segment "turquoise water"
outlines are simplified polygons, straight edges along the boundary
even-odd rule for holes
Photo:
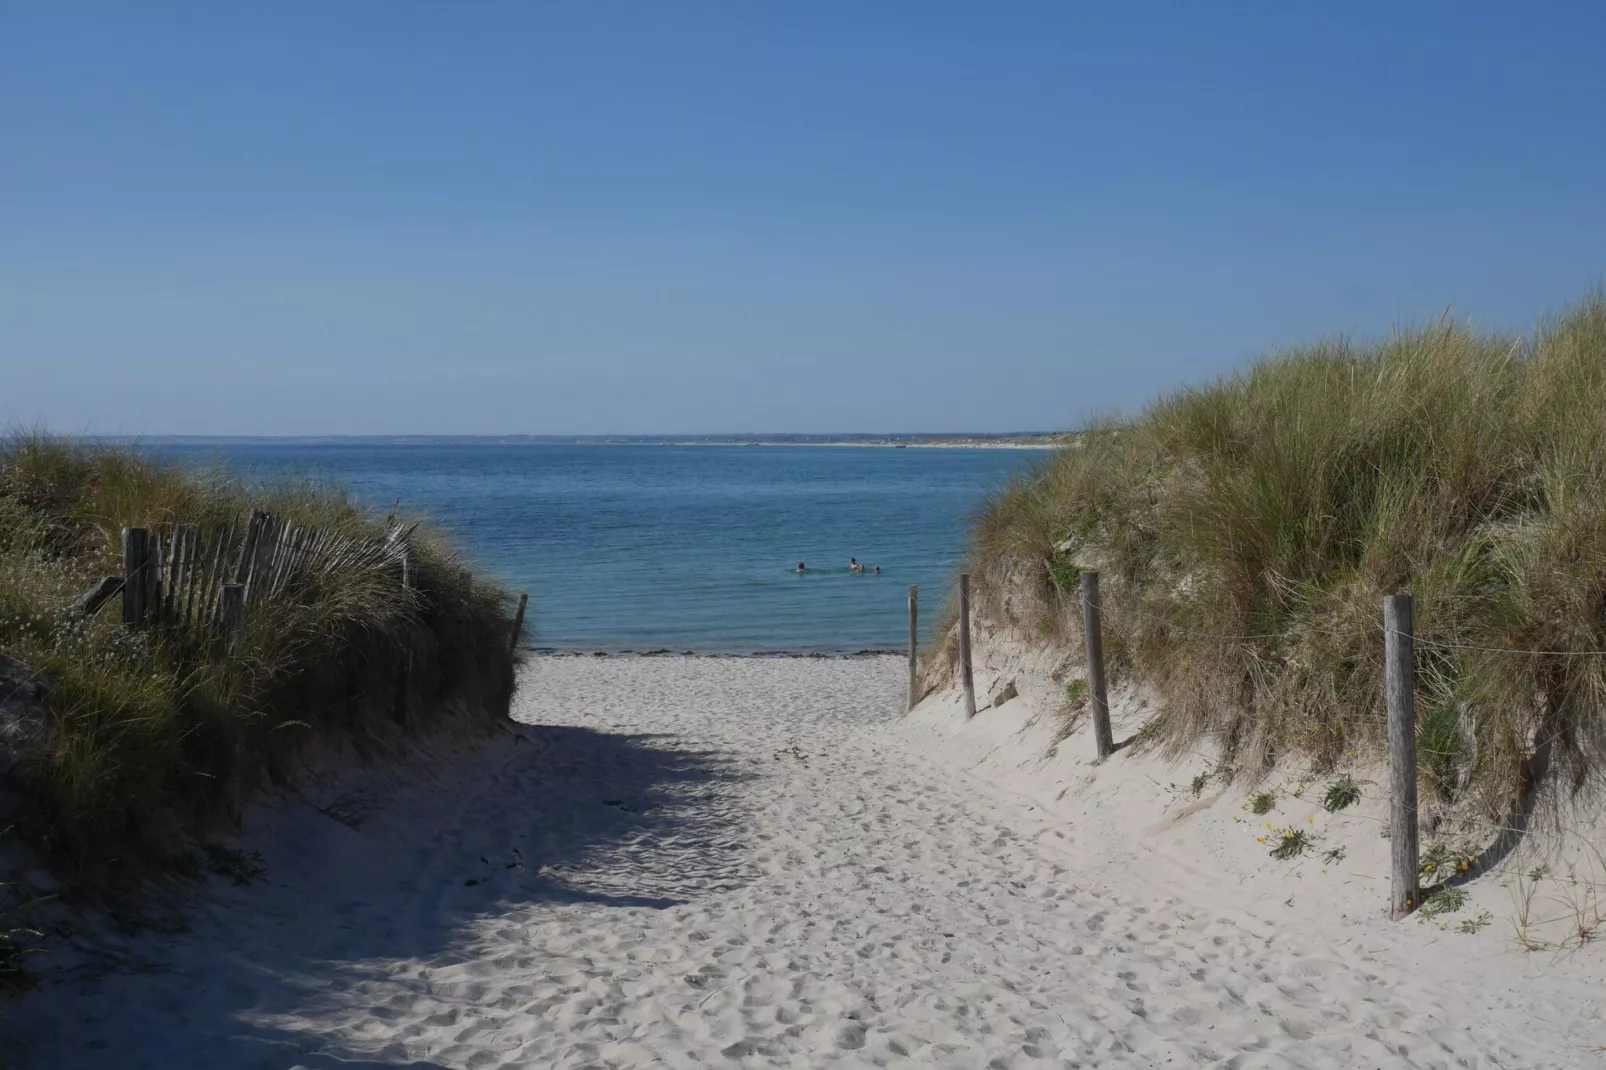
[[[951,593],[969,522],[989,491],[1046,456],[1038,451],[870,448],[505,445],[236,445],[158,448],[163,455],[189,459],[223,459],[261,475],[310,474],[347,484],[365,503],[386,510],[399,497],[405,511],[425,511],[460,538],[475,570],[531,594],[532,646],[564,650],[831,653],[903,648],[907,641],[907,588],[921,585],[923,628],[932,625]],[[882,569],[881,575],[849,573],[849,557]]]

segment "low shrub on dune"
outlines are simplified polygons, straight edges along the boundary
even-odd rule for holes
[[[264,780],[288,778],[291,760],[309,743],[350,744],[361,754],[378,755],[408,732],[467,731],[505,716],[513,675],[508,592],[483,580],[469,581],[449,540],[421,525],[408,533],[411,579],[405,586],[398,569],[369,565],[307,569],[277,596],[248,606],[239,640],[229,645],[208,628],[132,629],[122,625],[117,599],[88,617],[72,608],[89,587],[121,570],[122,529],[184,526],[206,540],[240,528],[254,508],[354,540],[382,540],[395,526],[354,504],[341,489],[305,481],[260,487],[226,471],[180,468],[125,449],[99,448],[28,434],[0,444],[0,698],[9,702],[14,748],[23,751],[10,779],[21,801],[17,827],[85,890],[109,889],[124,874],[152,871],[180,857],[185,842],[237,817],[242,799]],[[19,695],[36,695],[33,726],[25,725]]]
[[[1243,769],[1294,751],[1324,763],[1384,742],[1382,595],[1409,590],[1416,598],[1419,748],[1426,782],[1437,797],[1502,814],[1542,776],[1571,792],[1591,786],[1606,764],[1606,582],[1606,299],[1596,294],[1527,337],[1507,337],[1441,324],[1363,346],[1338,341],[1271,357],[1238,374],[1160,398],[1139,419],[1093,428],[1044,467],[995,496],[979,522],[970,563],[987,608],[1028,635],[1075,631],[1076,573],[1094,567],[1102,573],[1106,650],[1119,671],[1152,687],[1165,703],[1151,735],[1177,752],[1213,740]]]

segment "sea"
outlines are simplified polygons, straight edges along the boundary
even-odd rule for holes
[[[553,651],[839,654],[906,649],[908,587],[919,584],[923,643],[953,595],[972,521],[991,492],[1049,458],[1045,451],[990,448],[551,444],[230,444],[147,446],[163,456],[189,463],[225,462],[261,479],[306,478],[345,485],[360,503],[384,513],[399,501],[402,513],[425,517],[458,538],[468,567],[530,597],[526,643]],[[849,570],[855,557],[867,572]]]

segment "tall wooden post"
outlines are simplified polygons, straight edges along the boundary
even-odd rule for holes
[[[973,678],[970,636],[969,574],[965,573],[960,575],[959,600],[959,646],[961,679],[964,695],[966,716],[969,720],[977,714]]]
[[[410,674],[412,663],[412,652],[410,646],[403,653],[397,680],[395,704],[393,716],[397,723],[406,725],[409,709]],[[403,554],[401,565],[401,586],[404,592],[412,589],[414,585],[410,555]]]
[[[1081,591],[1083,607],[1085,645],[1088,669],[1089,701],[1093,721],[1098,761],[1102,761],[1114,753],[1113,736],[1110,722],[1102,643],[1101,608],[1099,590],[1099,574],[1093,571],[1083,571],[1081,575]]]
[[[224,641],[228,650],[237,651],[242,645],[245,596],[245,585],[238,583],[224,583],[221,589],[220,604],[220,615]]]
[[[919,590],[918,585],[911,585],[909,589],[909,636],[908,659],[908,684],[906,710],[912,709],[918,700],[918,604]]]
[[[122,532],[123,550],[123,623],[135,627],[141,626],[146,622],[147,608],[149,557],[149,541],[148,530],[141,528],[124,528]]]
[[[1420,903],[1420,873],[1416,749],[1414,715],[1414,640],[1413,599],[1411,595],[1393,595],[1384,597],[1387,716],[1391,803],[1390,839],[1392,868],[1391,885],[1391,916],[1402,917]]]
[[[172,529],[168,539],[166,564],[161,573],[162,582],[159,592],[156,615],[160,623],[165,625],[172,623],[174,616],[174,604],[180,590],[179,574],[181,566],[184,539],[183,529],[175,525]]]
[[[250,587],[258,570],[257,562],[261,555],[261,543],[268,518],[267,514],[260,510],[253,510],[247,524],[242,551],[235,569],[234,582],[246,585],[249,599]]]
[[[513,626],[509,652],[517,654],[521,631],[525,616],[528,597],[527,592],[521,594]]]

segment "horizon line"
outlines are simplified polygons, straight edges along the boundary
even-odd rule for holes
[[[219,434],[207,433],[129,434],[59,433],[51,436],[77,441],[127,443],[204,441],[209,442],[327,442],[331,441],[396,442],[576,443],[581,442],[611,443],[676,441],[681,442],[848,441],[900,441],[964,439],[987,440],[1022,438],[1042,439],[1075,435],[1076,431],[1013,430],[1005,431],[841,432],[837,433],[807,432],[627,433],[550,434],[510,433],[330,433],[276,434]]]

